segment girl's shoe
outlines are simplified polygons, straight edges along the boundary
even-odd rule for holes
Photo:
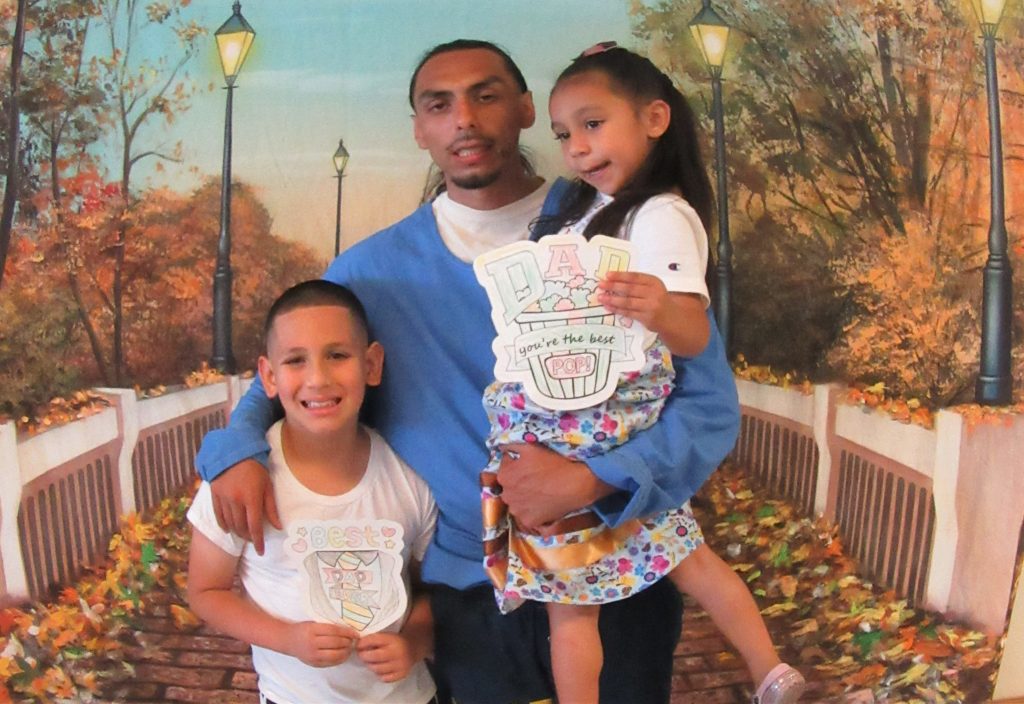
[[[806,682],[803,676],[795,669],[787,664],[783,663],[773,668],[766,676],[757,689],[753,699],[753,704],[796,704],[806,688]]]

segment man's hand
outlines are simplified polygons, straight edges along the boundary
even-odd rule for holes
[[[211,491],[215,516],[221,529],[233,533],[246,540],[252,542],[258,554],[264,553],[263,516],[276,528],[282,528],[267,469],[256,460],[246,459],[229,468],[211,482]]]
[[[362,637],[356,646],[356,650],[360,658],[375,675],[383,682],[396,682],[407,677],[412,668],[423,656],[417,653],[412,643],[402,634],[379,632]]]
[[[349,658],[359,638],[358,633],[348,626],[310,622],[303,622],[288,625],[285,652],[313,667],[327,667],[341,664]]]
[[[584,463],[571,460],[543,446],[534,444],[516,444],[502,447],[503,457],[496,477],[502,487],[501,497],[511,514],[525,530],[538,531],[546,524],[556,520],[574,510],[585,507],[612,493],[615,488],[597,478]]]

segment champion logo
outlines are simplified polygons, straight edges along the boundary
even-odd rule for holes
[[[674,263],[669,263],[668,268],[672,271],[678,271],[680,267],[681,266],[677,263],[673,262]]]

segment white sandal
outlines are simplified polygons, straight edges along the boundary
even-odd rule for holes
[[[753,699],[753,704],[796,704],[806,688],[806,681],[799,671],[787,664],[781,663],[772,669],[765,677],[757,689]]]

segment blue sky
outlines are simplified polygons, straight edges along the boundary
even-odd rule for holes
[[[596,41],[613,39],[626,46],[639,47],[630,30],[628,0],[242,0],[242,14],[258,34],[236,84],[233,114],[233,176],[256,186],[274,218],[276,234],[308,243],[325,257],[333,252],[336,186],[331,158],[342,136],[351,155],[344,182],[341,237],[349,244],[402,217],[415,208],[430,160],[413,141],[407,94],[409,76],[422,53],[435,44],[461,37],[487,39],[505,46],[521,66],[539,105],[537,125],[525,135],[524,143],[535,152],[542,174],[561,173],[561,162],[550,134],[546,103],[553,79],[572,57]],[[154,184],[166,183],[185,191],[197,184],[189,168],[220,177],[226,95],[212,32],[232,14],[230,0],[193,0],[185,14],[210,29],[206,46],[188,70],[201,87],[213,81],[219,89],[197,93],[191,109],[167,131],[151,127],[141,140],[183,141],[185,162],[157,175],[149,162],[139,171]]]

